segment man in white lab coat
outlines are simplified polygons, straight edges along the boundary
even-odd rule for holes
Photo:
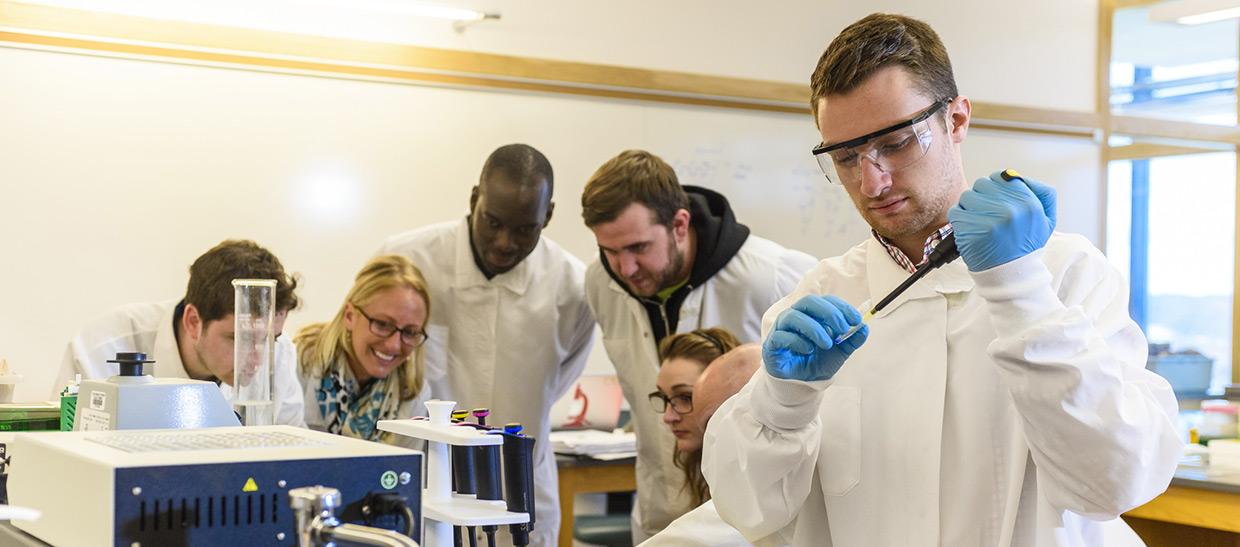
[[[380,252],[407,255],[426,277],[431,295],[431,314],[426,345],[427,386],[431,397],[456,401],[459,408],[489,407],[491,424],[521,422],[527,434],[535,437],[535,523],[530,545],[549,547],[557,543],[560,522],[556,466],[549,438],[549,411],[553,403],[572,386],[584,368],[593,343],[594,320],[585,301],[583,287],[584,265],[553,241],[540,235],[553,215],[553,171],[544,154],[523,143],[499,147],[485,161],[478,184],[472,190],[469,216],[461,220],[432,225],[395,236],[385,242]]]
[[[823,145],[814,151],[828,178],[841,183],[873,230],[874,237],[821,264],[764,316],[763,368],[739,394],[723,405],[708,425],[703,469],[721,516],[753,541],[789,541],[795,546],[920,545],[1095,546],[1141,544],[1118,515],[1155,497],[1169,485],[1181,448],[1175,425],[1177,405],[1168,383],[1145,369],[1146,340],[1127,314],[1127,284],[1096,248],[1080,236],[1055,233],[1055,191],[1008,170],[967,184],[959,155],[971,115],[970,100],[958,94],[945,48],[929,25],[903,16],[874,14],[849,26],[825,51],[812,78],[812,102]],[[862,302],[878,303],[942,242],[954,239],[962,258],[932,271],[888,305],[853,337],[837,342],[836,338],[861,321]]]
[[[266,249],[246,240],[226,240],[199,257],[189,268],[190,277],[184,298],[156,303],[143,303],[121,306],[90,322],[69,343],[54,388],[54,396],[79,373],[85,379],[105,378],[118,374],[118,364],[105,362],[120,352],[142,352],[156,362],[145,365],[145,373],[156,377],[189,378],[216,382],[228,400],[232,397],[234,310],[233,279],[273,279],[277,281],[275,327],[277,334],[275,353],[275,423],[305,427],[302,388],[296,375],[296,355],[290,337],[280,335],[288,312],[297,307],[296,280],[287,274],[278,259]]]
[[[811,256],[750,234],[749,228],[737,221],[725,196],[707,189],[680,185],[671,166],[650,152],[629,150],[604,163],[589,180],[582,197],[584,222],[595,234],[601,258],[590,266],[586,275],[586,295],[602,329],[605,348],[618,373],[622,388],[631,408],[638,441],[637,476],[637,501],[633,514],[634,541],[639,544],[692,508],[681,473],[673,464],[674,437],[661,422],[661,418],[644,399],[655,386],[659,365],[657,346],[666,335],[710,327],[724,327],[744,342],[758,342],[761,315],[771,304],[790,292],[816,261]]]

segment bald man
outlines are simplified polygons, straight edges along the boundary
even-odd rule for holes
[[[693,393],[693,402],[694,410],[701,413],[702,419],[697,422],[691,433],[699,438],[704,436],[707,423],[722,403],[739,391],[762,365],[761,356],[761,347],[757,344],[746,344],[735,348],[721,356],[708,365],[697,380]]]
[[[739,391],[762,365],[760,345],[746,344],[733,349],[711,362],[697,380],[693,392],[693,411],[702,413],[702,417],[689,433],[700,438],[704,436],[705,430],[710,419],[723,402]],[[715,509],[713,501],[708,501],[672,522],[669,526],[643,543],[641,547],[677,546],[724,547],[746,547],[751,545],[739,532],[721,520]]]

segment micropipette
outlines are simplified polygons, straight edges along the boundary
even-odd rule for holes
[[[922,265],[903,282],[875,305],[863,314],[860,322],[833,340],[833,344],[839,344],[851,337],[879,311],[889,304],[912,285],[931,271],[951,262],[960,256],[956,243],[954,234],[949,234],[940,241]],[[1005,169],[999,174],[1006,182],[1022,178],[1015,170]]]

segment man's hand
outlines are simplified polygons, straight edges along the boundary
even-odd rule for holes
[[[958,204],[949,210],[948,215],[961,256],[971,271],[982,271],[1001,265],[1024,256],[1043,247],[1054,229],[1056,222],[1056,191],[1048,186],[1022,177],[1005,180],[999,172],[987,178],[978,179],[972,188],[963,193]]]
[[[834,338],[861,322],[861,314],[849,304],[834,296],[809,295],[802,298],[780,314],[762,346],[763,361],[769,374],[777,378],[804,381],[826,380],[834,376],[848,357],[865,342],[868,335],[868,326],[863,326],[857,333],[837,345],[833,342]]]

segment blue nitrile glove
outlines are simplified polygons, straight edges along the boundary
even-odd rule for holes
[[[1056,191],[1048,186],[1022,177],[1005,181],[998,172],[987,178],[979,178],[972,188],[963,193],[958,204],[949,210],[948,215],[961,256],[970,271],[982,271],[1004,264],[1033,252],[1045,245],[1056,224]]]
[[[807,295],[782,312],[776,320],[762,347],[763,360],[768,373],[776,378],[805,381],[825,380],[833,377],[848,357],[863,344],[868,335],[868,326],[864,326],[852,336],[837,346],[833,343],[833,339],[861,321],[861,314],[849,304],[834,296]]]

